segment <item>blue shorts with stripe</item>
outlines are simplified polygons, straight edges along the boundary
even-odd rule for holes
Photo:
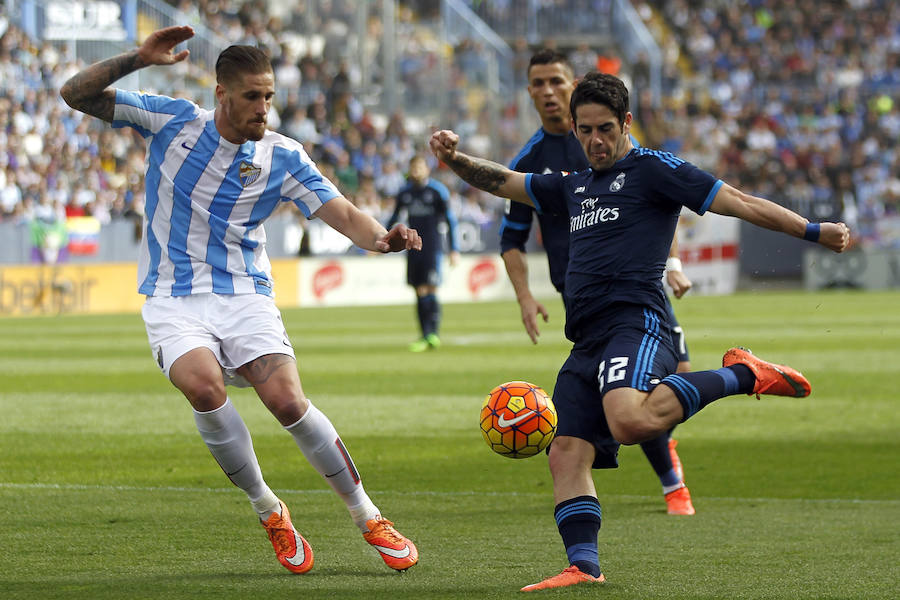
[[[617,468],[618,444],[610,432],[602,405],[603,394],[613,389],[625,387],[646,391],[652,390],[665,376],[675,372],[679,358],[673,342],[671,326],[665,316],[642,306],[626,304],[617,304],[583,334],[573,347],[568,358],[559,372],[553,395],[553,400],[558,412],[557,436],[572,436],[591,442],[596,448],[594,468]]]

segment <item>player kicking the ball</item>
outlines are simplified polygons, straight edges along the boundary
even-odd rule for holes
[[[177,26],[153,32],[138,49],[89,66],[66,82],[60,93],[71,107],[121,127],[130,126],[148,140],[146,206],[139,269],[139,293],[148,296],[142,311],[151,347],[161,369],[190,402],[199,433],[227,477],[247,494],[284,568],[302,574],[314,567],[313,551],[294,526],[287,507],[264,482],[247,427],[226,394],[226,384],[252,385],[263,403],[295,440],[305,457],[341,498],[366,541],[374,547],[388,566],[402,572],[418,561],[417,547],[394,528],[365,492],[355,465],[330,420],[308,400],[302,389],[291,344],[273,299],[272,280],[262,223],[282,201],[293,201],[307,217],[316,216],[366,250],[383,253],[422,248],[418,232],[400,224],[388,231],[373,218],[359,211],[320,173],[299,142],[266,129],[266,120],[275,91],[273,70],[267,56],[255,46],[230,46],[219,55],[216,66],[216,110],[205,110],[188,101],[107,87],[127,74],[150,65],[171,65],[187,58],[188,50],[172,53],[175,46],[194,36],[191,27]]]
[[[634,444],[661,434],[719,398],[740,393],[804,397],[810,394],[810,383],[795,369],[765,361],[738,347],[725,352],[721,369],[675,374],[677,362],[661,278],[682,205],[702,214],[708,210],[818,243],[838,253],[848,248],[850,230],[842,223],[814,224],[786,208],[743,192],[667,152],[632,147],[629,133],[633,118],[628,109],[628,93],[622,81],[611,75],[590,73],[576,87],[569,102],[574,128],[591,168],[576,173],[526,174],[457,151],[459,137],[451,131],[436,131],[429,142],[433,152],[466,182],[483,190],[533,206],[536,210],[569,215],[570,261],[566,276],[567,308],[566,336],[574,343],[569,356],[559,372],[554,394],[560,424],[548,456],[556,505],[554,515],[570,564],[561,573],[521,589],[527,591],[605,581],[599,565],[597,543],[602,514],[590,470],[595,460],[616,451],[619,443]]]

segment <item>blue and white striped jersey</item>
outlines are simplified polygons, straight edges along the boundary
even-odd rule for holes
[[[268,130],[261,141],[233,144],[220,136],[214,124],[214,111],[203,109],[188,100],[117,90],[113,127],[131,127],[147,139],[144,230],[138,269],[138,292],[150,296],[181,296],[210,292],[222,294],[258,293],[273,296],[271,266],[265,250],[266,235],[262,224],[281,202],[293,201],[308,218],[329,200],[342,194],[319,171],[298,141]]]

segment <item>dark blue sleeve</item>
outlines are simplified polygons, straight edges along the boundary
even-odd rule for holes
[[[404,204],[401,200],[402,195],[406,188],[405,186],[398,191],[395,200],[395,206],[393,211],[390,217],[385,225],[386,229],[390,229],[393,225],[397,223],[399,216]]]
[[[655,193],[659,199],[684,206],[701,215],[705,213],[723,182],[707,172],[700,169],[691,163],[683,162],[674,168],[662,162],[657,162],[653,180]]]
[[[529,237],[533,219],[534,209],[526,204],[507,200],[507,207],[501,223],[500,232],[500,250],[501,254],[513,248],[525,252],[525,245]]]
[[[565,199],[564,186],[565,173],[558,172],[545,174],[526,174],[525,189],[534,204],[535,209],[538,213],[557,214],[567,214],[567,208]]]

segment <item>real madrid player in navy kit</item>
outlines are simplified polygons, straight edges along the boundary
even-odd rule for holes
[[[226,394],[226,383],[253,387],[264,404],[294,439],[306,458],[344,501],[353,521],[389,567],[402,571],[417,563],[416,546],[393,528],[365,492],[357,470],[330,420],[309,401],[302,390],[291,345],[273,299],[271,268],[265,249],[263,222],[282,202],[293,202],[309,218],[319,218],[366,250],[384,253],[421,248],[417,232],[401,224],[389,230],[354,207],[319,171],[298,142],[265,128],[274,92],[274,74],[266,54],[252,46],[230,46],[219,55],[216,65],[216,110],[205,110],[189,101],[107,87],[127,74],[150,65],[170,65],[186,59],[189,51],[172,52],[176,46],[194,35],[191,27],[175,26],[151,33],[138,49],[92,65],[69,79],[60,91],[69,106],[120,127],[129,126],[147,140],[146,203],[139,267],[139,292],[147,297],[142,311],[151,348],[161,369],[190,402],[199,433],[227,477],[246,493],[283,566],[296,574],[313,568],[313,551],[294,527],[287,507],[264,482],[247,427]]]
[[[615,455],[619,443],[633,444],[659,435],[721,397],[742,393],[805,397],[810,393],[810,383],[793,368],[767,362],[738,347],[726,351],[721,369],[675,374],[677,359],[671,338],[661,277],[682,205],[702,215],[708,210],[818,243],[839,253],[849,244],[849,230],[844,223],[809,223],[805,218],[768,200],[746,194],[671,154],[632,146],[629,133],[633,118],[628,109],[628,92],[621,80],[611,75],[590,73],[575,87],[570,105],[575,131],[592,168],[572,174],[524,174],[458,151],[459,136],[448,130],[434,132],[429,143],[434,153],[469,184],[502,197],[529,204],[542,212],[569,213],[570,259],[566,275],[567,311],[566,334],[574,345],[558,376],[553,398],[559,413],[559,427],[548,457],[554,485],[555,517],[570,564],[561,573],[521,589],[527,591],[603,581],[596,544],[602,515],[591,473],[592,466]]]
[[[417,300],[417,314],[422,338],[410,344],[410,351],[419,352],[440,347],[439,331],[441,316],[440,305],[437,296],[437,289],[441,281],[441,266],[443,255],[440,226],[446,222],[450,246],[449,261],[452,266],[458,262],[457,220],[449,205],[449,191],[442,183],[430,178],[430,170],[424,156],[416,155],[410,160],[407,184],[398,191],[395,208],[387,224],[388,228],[399,221],[405,221],[407,225],[424,234],[421,251],[407,254],[407,283],[414,288]]]
[[[569,109],[570,98],[575,85],[572,67],[564,54],[551,49],[543,49],[532,55],[528,69],[528,92],[543,124],[509,165],[512,170],[527,173],[548,173],[589,169],[587,159],[573,131]],[[539,314],[547,321],[549,315],[546,308],[530,292],[524,246],[529,237],[535,212],[531,206],[518,202],[508,202],[500,231],[502,257],[510,280],[514,286],[524,325],[533,343],[537,343],[539,330],[537,318]],[[688,488],[684,482],[683,470],[670,431],[640,444],[642,450],[659,478],[669,515],[694,515],[695,511]],[[569,248],[569,222],[567,213],[542,212],[537,215],[542,241],[547,257],[551,281],[559,293],[565,298],[565,278]],[[689,371],[689,358],[682,331],[667,299],[668,317],[674,331],[678,332],[676,344],[679,354],[678,371]],[[666,275],[678,298],[690,288],[690,281],[680,271],[667,268]],[[599,466],[612,468],[618,465],[615,455],[612,460]],[[666,266],[672,266],[676,263],[670,257]],[[672,248],[677,258],[677,246],[673,242]]]

